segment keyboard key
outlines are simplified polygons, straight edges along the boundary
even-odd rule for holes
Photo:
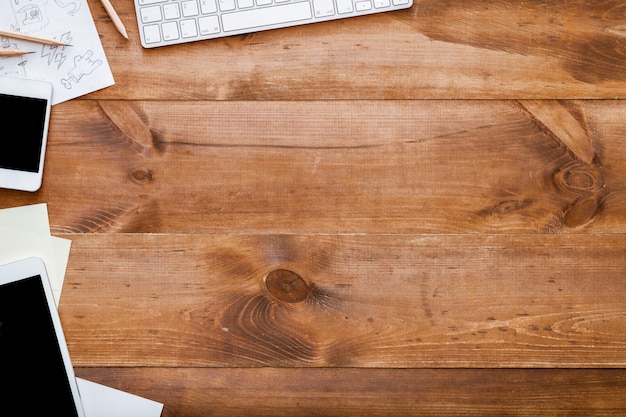
[[[204,35],[204,36],[220,32],[219,20],[217,16],[208,16],[206,17],[202,17],[198,20],[200,35]]]
[[[311,8],[308,2],[299,2],[276,6],[225,14],[222,15],[222,23],[225,31],[232,31],[249,28],[307,20],[312,18]]]
[[[262,6],[272,4],[272,0],[257,0],[257,2],[256,2],[258,6]]]
[[[349,13],[353,12],[353,5],[352,0],[337,0],[337,9],[338,13],[342,14]]]
[[[235,0],[218,0],[220,10],[223,11],[228,11],[235,10]]]
[[[373,9],[372,8],[372,3],[369,1],[360,1],[355,4],[356,8],[357,11],[360,12]]]
[[[374,7],[376,8],[380,8],[389,7],[391,3],[390,4],[390,0],[374,0]]]
[[[148,44],[158,43],[162,41],[161,40],[159,25],[148,25],[143,28],[145,42]]]
[[[249,8],[254,6],[254,0],[237,0],[237,3],[240,9]]]
[[[167,2],[169,0],[138,0],[140,6],[150,5],[154,4]]]
[[[152,6],[150,7],[142,8],[141,13],[142,23],[150,23],[157,22],[163,20],[161,12],[161,6]]]
[[[202,14],[206,14],[215,13],[217,12],[217,9],[216,0],[201,0],[200,2],[200,6]]]
[[[183,15],[185,17],[197,16],[199,13],[198,5],[196,0],[192,0],[188,1],[184,1],[181,3],[182,7]]]
[[[313,0],[313,6],[316,17],[322,17],[331,16],[335,14],[334,8],[334,4],[333,0]]]
[[[189,38],[198,36],[198,33],[195,19],[188,19],[186,20],[182,20],[180,23],[181,36],[184,38]]]
[[[163,14],[165,19],[168,20],[180,18],[180,11],[179,4],[177,3],[170,3],[172,4],[167,4],[163,6]]]
[[[164,40],[169,41],[179,39],[178,23],[176,22],[170,22],[162,24],[163,38]]]

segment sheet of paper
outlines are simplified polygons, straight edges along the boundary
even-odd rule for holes
[[[53,236],[51,237],[52,241],[53,254],[56,264],[56,278],[59,283],[59,297],[66,271],[70,253],[71,245],[71,240]]]
[[[151,400],[79,378],[77,378],[77,382],[82,402],[86,417],[158,417],[162,414],[163,404]]]
[[[47,204],[35,204],[24,206],[0,209],[0,264],[3,264],[34,256],[41,257],[46,265],[55,301],[58,307],[71,246],[71,240],[51,236],[50,231]],[[86,417],[160,417],[162,410],[163,404],[82,379],[77,378],[80,393]]]
[[[59,303],[66,269],[69,258],[71,240],[51,236],[49,228],[49,221],[46,203],[33,205],[4,209],[0,210],[0,264],[3,264],[34,256],[42,258],[46,266],[55,301],[58,305]]]
[[[43,237],[40,235],[22,231],[0,225],[0,256],[0,264],[5,264],[30,257],[41,257],[45,264],[49,279],[57,303],[56,294],[60,292],[60,281],[56,273],[56,261],[52,244],[52,239]]]
[[[50,235],[50,230],[47,206],[48,205],[44,203],[7,208],[0,210],[0,224],[1,224],[18,229],[40,234]]]
[[[13,228],[19,231],[27,231],[50,237],[50,230],[47,204],[42,203],[5,209],[0,210],[0,225]],[[52,243],[53,255],[56,266],[56,274],[58,278],[59,276],[61,287],[63,278],[65,275],[71,247],[71,240],[60,238],[52,236]],[[52,264],[46,267],[49,269],[55,267]]]
[[[86,0],[12,0],[0,2],[0,29],[54,39],[72,46],[49,46],[38,43],[5,37],[0,37],[0,49],[18,49],[35,52],[17,57],[0,57],[0,75],[49,80],[53,85],[52,105],[110,86],[115,83],[90,11]]]

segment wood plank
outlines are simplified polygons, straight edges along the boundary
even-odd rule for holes
[[[0,207],[39,202],[49,203],[53,232],[182,232],[366,233],[613,233],[626,231],[626,125],[626,106],[621,102],[534,102],[531,112],[528,102],[504,101],[452,101],[212,102],[136,102],[79,100],[54,107],[43,187],[39,193],[2,192]],[[554,128],[560,117],[569,120],[568,131]]]
[[[59,308],[74,364],[81,367],[402,367],[626,367],[626,285],[623,279],[626,268],[626,235],[363,235],[127,234],[66,234],[73,242],[72,255]],[[266,278],[272,271],[293,270],[301,279],[286,277],[267,287]]]
[[[154,369],[112,369],[91,368],[77,370],[78,376],[161,401],[165,404],[162,417],[247,416],[350,416],[512,416],[523,417],[550,416],[617,416],[626,414],[626,370],[536,370],[505,369],[501,370],[451,369],[340,369],[181,369],[160,368]]]
[[[520,1],[486,0],[417,0],[410,10],[232,37],[152,50],[143,50],[140,44],[132,1],[117,2],[116,7],[129,33],[130,42],[120,37],[100,3],[92,4],[92,11],[116,80],[116,86],[95,93],[91,97],[141,100],[160,99],[260,100],[339,99],[389,99],[496,98],[500,99],[549,98],[597,98],[612,99],[626,96],[626,54],[623,45],[626,34],[626,18],[621,0],[549,2],[534,0]]]

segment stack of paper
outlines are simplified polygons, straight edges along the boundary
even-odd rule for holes
[[[40,257],[45,263],[56,304],[59,304],[64,278],[69,258],[71,244],[70,240],[52,236],[50,232],[48,213],[46,203],[0,210],[0,265],[31,257]],[[163,405],[153,401],[105,386],[77,378],[80,394],[86,417],[160,417]]]
[[[45,204],[33,205],[0,210],[0,264],[5,264],[22,259],[34,256],[39,257],[44,260],[55,300],[58,305],[60,299],[62,287],[70,251],[71,241],[51,236],[47,208]]]

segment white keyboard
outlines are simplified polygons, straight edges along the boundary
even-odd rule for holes
[[[266,30],[383,12],[408,8],[412,6],[413,0],[237,0],[134,0],[142,46],[150,48]]]

